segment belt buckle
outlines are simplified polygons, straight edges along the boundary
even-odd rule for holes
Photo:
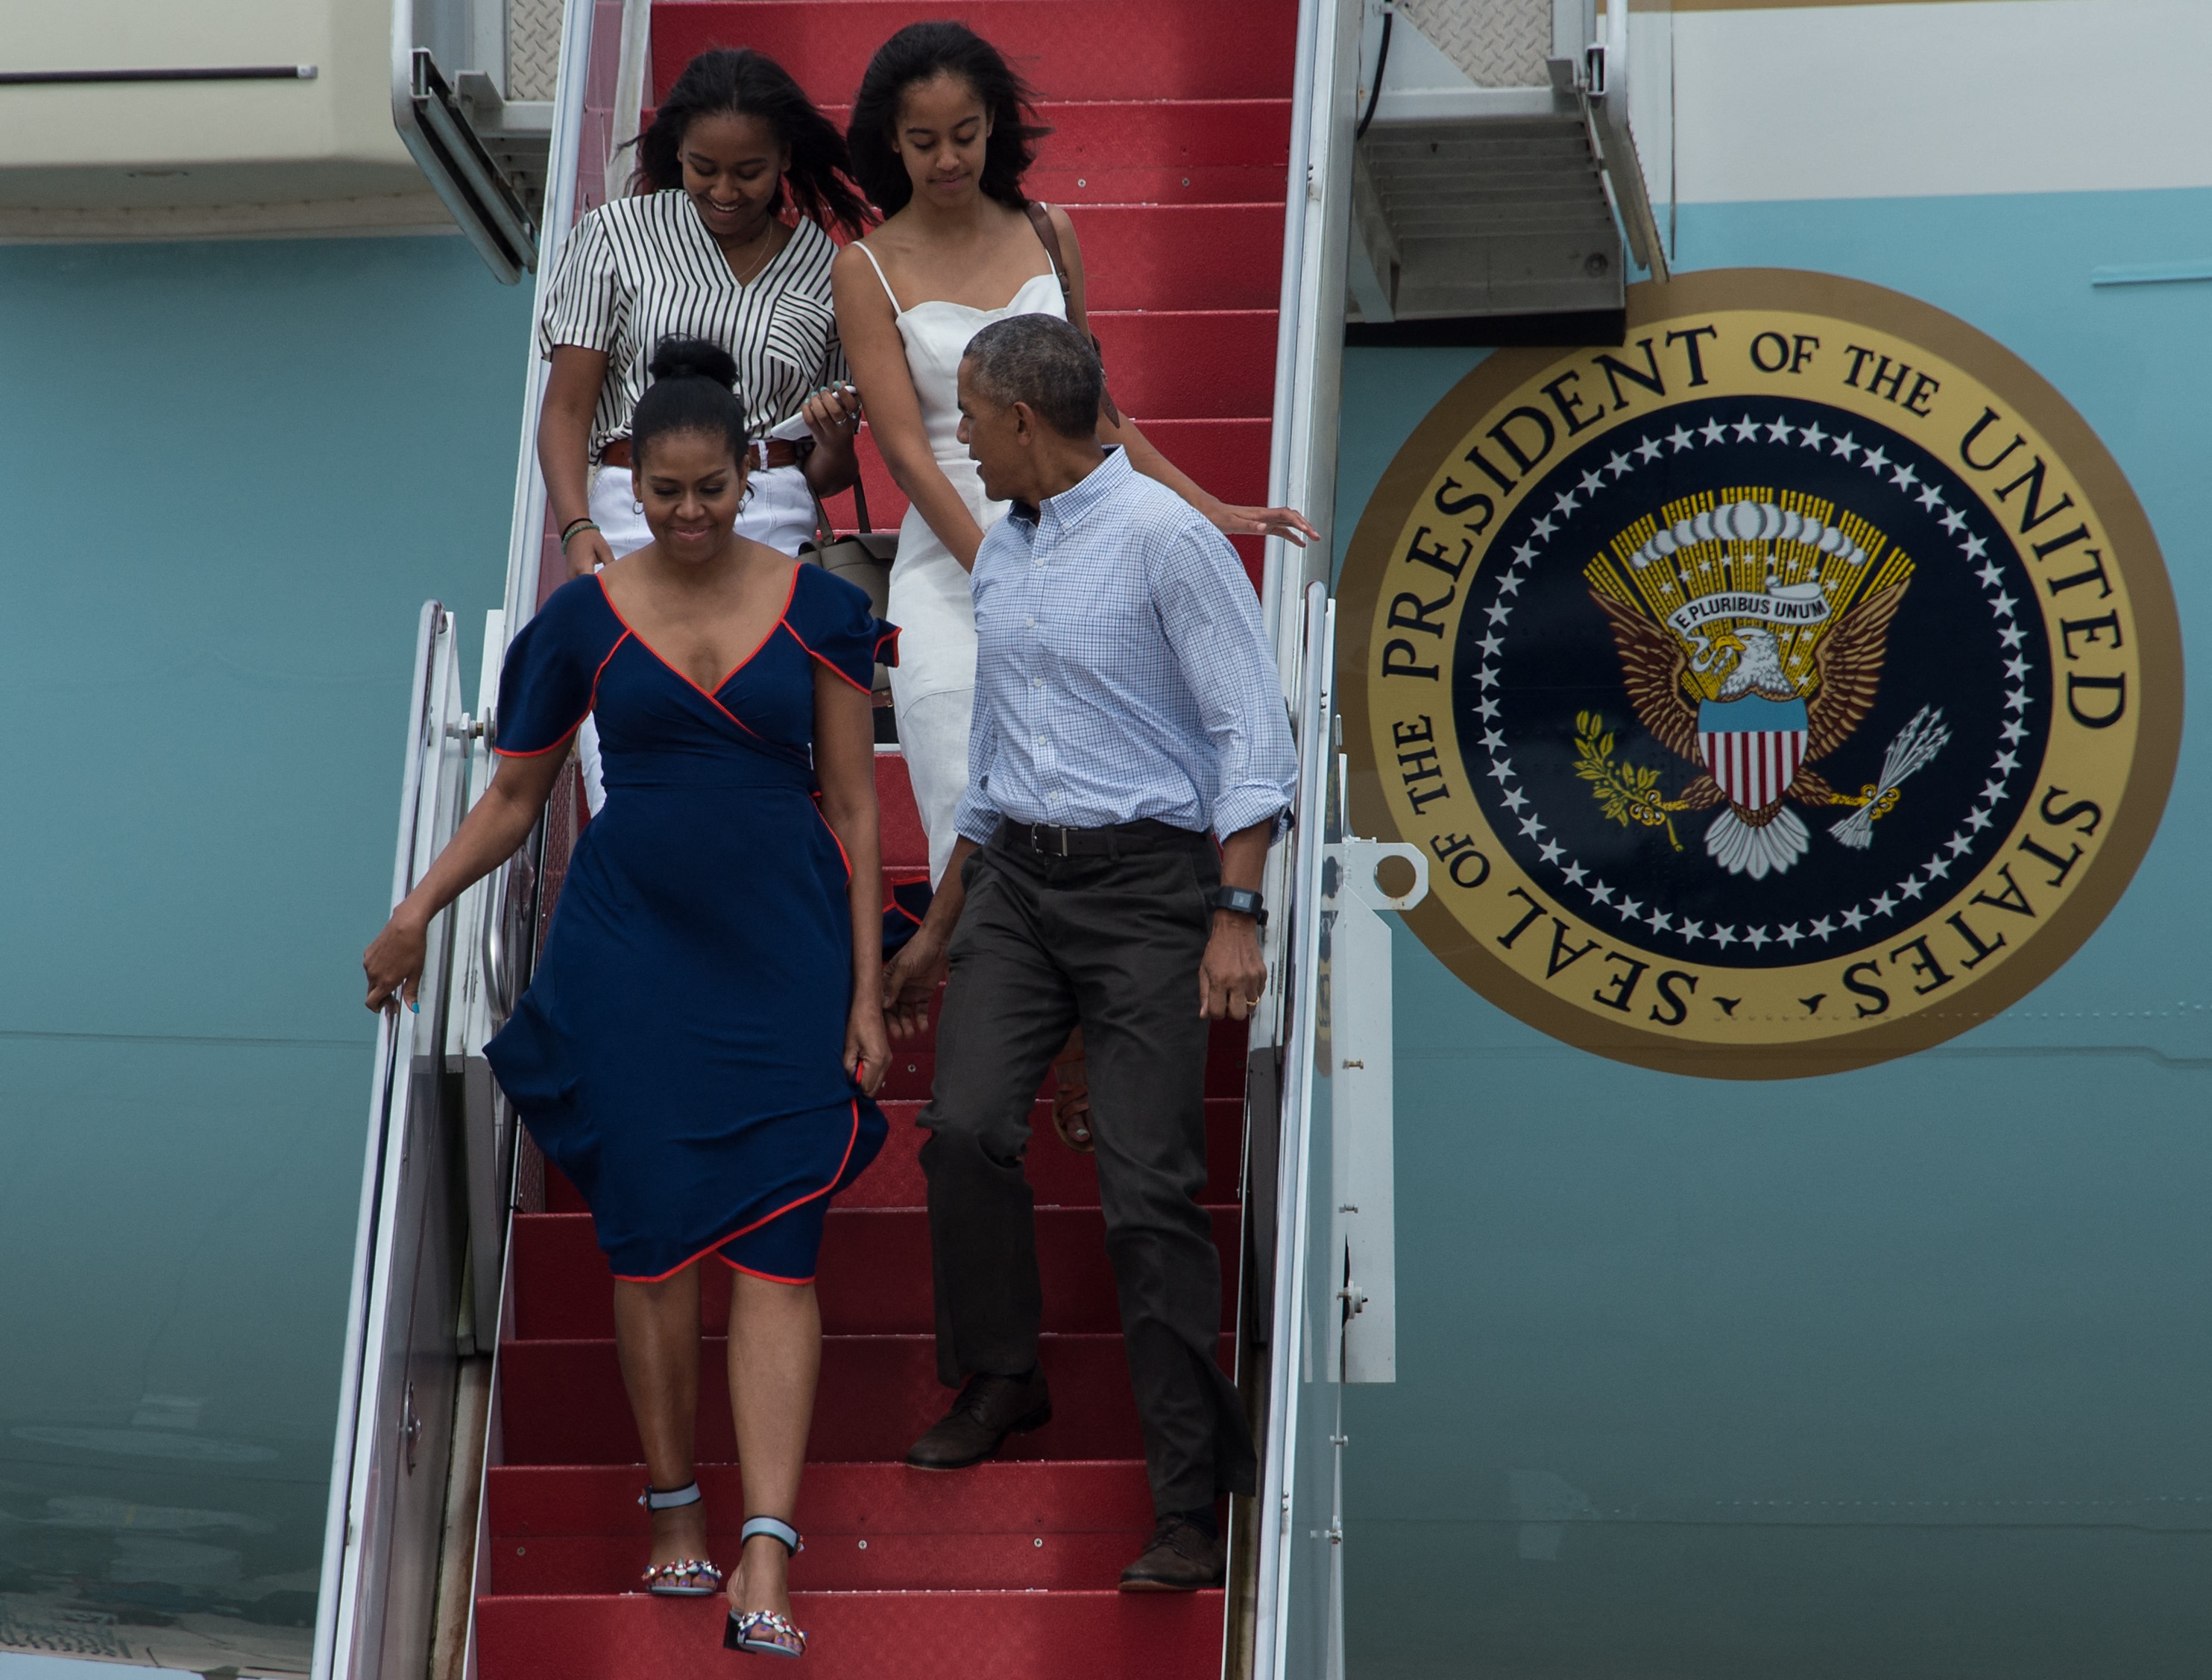
[[[1067,830],[1065,826],[1039,823],[1030,825],[1031,850],[1038,855],[1060,857],[1064,859],[1070,855],[1067,846]],[[1057,836],[1057,850],[1048,849],[1045,840],[1048,835]]]

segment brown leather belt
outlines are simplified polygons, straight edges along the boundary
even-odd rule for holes
[[[748,450],[748,466],[754,470],[785,468],[801,464],[813,440],[804,440],[804,444],[785,440],[763,440],[755,441]],[[624,437],[611,440],[601,449],[599,458],[603,464],[629,470],[634,465],[630,440]]]

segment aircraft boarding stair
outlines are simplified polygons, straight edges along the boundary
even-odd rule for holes
[[[1058,1143],[1042,1102],[1028,1168],[1036,1198],[1054,1420],[982,1467],[948,1476],[908,1471],[902,1453],[951,1398],[934,1380],[927,1234],[915,1120],[931,1085],[930,1045],[905,1048],[882,1095],[894,1125],[884,1154],[831,1213],[819,1277],[827,1342],[792,1579],[820,1676],[1316,1675],[1337,1628],[1329,1416],[1297,1398],[1317,1380],[1304,1329],[1338,1317],[1339,1261],[1307,1257],[1330,1224],[1310,1125],[1328,827],[1326,553],[1238,540],[1279,658],[1300,751],[1299,826],[1271,860],[1270,986],[1251,1026],[1218,1029],[1208,1063],[1209,1201],[1229,1286],[1219,1352],[1244,1389],[1262,1442],[1264,1497],[1235,1503],[1227,1591],[1186,1596],[1119,1594],[1115,1580],[1150,1531],[1152,1514],[1092,1165]],[[514,1127],[480,1052],[522,986],[554,913],[580,814],[571,776],[526,848],[438,921],[420,1017],[386,1017],[380,1034],[314,1660],[315,1680],[498,1680],[728,1674],[717,1601],[655,1599],[633,1591],[647,1555],[638,1446],[614,1355],[610,1280],[580,1201]],[[976,0],[960,12],[1047,95],[1033,194],[1073,211],[1114,395],[1178,464],[1232,502],[1295,501],[1329,529],[1345,218],[1358,15],[1310,0],[1200,7],[1179,0]],[[540,298],[569,230],[626,166],[612,143],[703,47],[748,44],[776,57],[840,119],[874,46],[935,6],[854,0],[568,0],[561,30],[535,267]],[[433,602],[422,618],[393,893],[405,892],[486,780],[497,654],[562,576],[532,449],[544,370],[533,355],[525,384],[507,601],[489,619],[474,716],[462,709],[454,617]],[[727,1277],[708,1268],[698,1440],[712,1534],[726,1565],[744,1513],[721,1370]],[[890,882],[924,873],[921,828],[896,749],[878,749]],[[862,452],[876,525],[893,525],[904,506],[871,446]],[[422,54],[397,33],[395,64]],[[1346,1342],[1332,1331],[1326,1384]]]
[[[904,1466],[903,1450],[951,1398],[935,1381],[927,1234],[915,1119],[929,1090],[927,1041],[898,1055],[884,1095],[893,1131],[882,1157],[830,1215],[819,1286],[827,1339],[800,1523],[808,1547],[792,1566],[798,1621],[813,1635],[809,1671],[827,1677],[1138,1672],[1194,1679],[1222,1671],[1224,1594],[1122,1596],[1114,1583],[1149,1533],[1152,1516],[1092,1165],[1060,1145],[1041,1101],[1029,1169],[1036,1196],[1055,1421],[973,1471],[936,1477]],[[989,0],[965,15],[1049,95],[1034,194],[1073,209],[1087,262],[1091,312],[1118,399],[1171,458],[1231,500],[1266,498],[1295,13],[1288,3],[1241,9],[1057,0]],[[475,1650],[483,1680],[726,1673],[719,1603],[656,1600],[633,1591],[645,1555],[636,1437],[616,1364],[608,1275],[580,1199],[549,1172],[541,1210],[518,1211],[514,1225],[512,1322],[500,1346],[499,1462],[488,1473]],[[932,8],[868,0],[662,0],[652,9],[652,82],[656,94],[703,47],[747,44],[777,58],[838,120],[873,46]],[[1223,1028],[1209,1064],[1210,1204],[1231,1283],[1241,1240],[1237,1196],[1243,1129],[1243,1029]],[[718,1338],[702,1359],[701,1471],[718,1554],[732,1562],[743,1508]],[[878,757],[891,880],[922,877],[927,857],[902,763]],[[889,525],[903,503],[869,448],[871,512]],[[727,1311],[727,1274],[707,1269],[707,1332],[717,1339]],[[1233,1367],[1233,1286],[1225,1304],[1222,1360]],[[1257,585],[1258,543],[1245,552]]]

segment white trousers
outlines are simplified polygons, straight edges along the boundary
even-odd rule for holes
[[[791,555],[817,532],[816,511],[800,467],[756,470],[748,477],[750,491],[734,526],[737,534]],[[588,492],[588,512],[617,559],[647,545],[653,537],[636,500],[629,470],[604,465],[594,473]],[[594,720],[587,716],[577,734],[577,747],[589,812],[596,816],[605,801],[599,735]],[[965,767],[963,724],[963,774]]]
[[[930,879],[933,889],[940,882],[957,839],[954,819],[968,784],[969,731],[975,692],[971,688],[933,693],[899,707],[897,715],[900,746],[928,844]]]

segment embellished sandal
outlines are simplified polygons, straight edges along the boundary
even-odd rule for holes
[[[1081,1028],[1076,1028],[1061,1056],[1052,1064],[1058,1086],[1052,1102],[1052,1119],[1056,1131],[1066,1147],[1079,1154],[1095,1153],[1095,1140],[1090,1123],[1091,1105]]]
[[[645,1571],[641,1580],[648,1595],[687,1598],[712,1596],[722,1588],[725,1580],[724,1573],[708,1559],[682,1558],[656,1565]],[[650,1512],[682,1507],[699,1502],[702,1496],[696,1479],[682,1488],[663,1491],[648,1485],[639,1496],[638,1503]]]
[[[727,1618],[723,1641],[724,1649],[793,1659],[804,1656],[808,1636],[787,1617],[769,1610],[742,1611],[732,1610]],[[783,1544],[793,1556],[803,1550],[803,1538],[792,1525],[769,1516],[748,1519],[741,1531],[741,1546],[757,1536],[768,1536]]]

